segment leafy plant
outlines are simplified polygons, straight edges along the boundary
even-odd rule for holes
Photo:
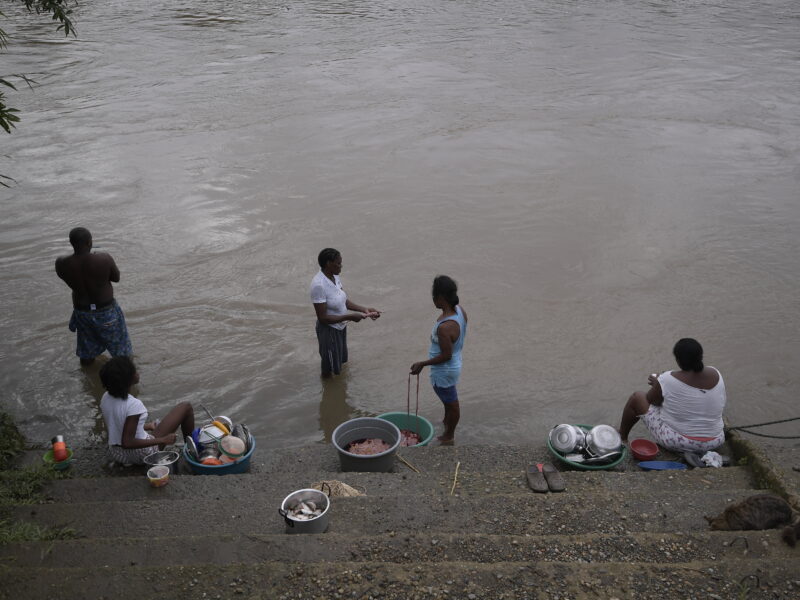
[[[17,0],[23,3],[29,12],[40,14],[51,14],[53,20],[60,22],[56,30],[63,30],[66,36],[75,35],[75,28],[70,16],[72,12],[70,5],[78,2],[67,0]],[[21,80],[31,88],[34,82],[23,74],[0,74],[0,127],[9,134],[20,120],[18,109],[6,105],[6,88],[16,92],[17,88],[11,80]],[[8,36],[4,30],[0,27],[0,52],[6,48],[9,40]],[[14,181],[11,177],[0,174],[0,186],[8,187],[8,181]],[[5,18],[4,14],[0,11],[0,18]]]
[[[45,484],[52,480],[66,478],[62,474],[48,467],[42,466],[30,466],[25,468],[0,471],[0,507],[10,505],[43,503],[45,497],[42,491]]]
[[[62,539],[68,539],[76,537],[76,532],[70,528],[57,528],[43,527],[34,523],[22,521],[0,520],[0,545],[30,541],[46,541]]]
[[[10,465],[11,460],[25,449],[25,441],[9,414],[0,411],[0,471],[7,469]]]

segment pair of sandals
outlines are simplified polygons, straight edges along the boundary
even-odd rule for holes
[[[528,465],[526,476],[529,487],[535,492],[539,493],[554,492],[560,492],[564,491],[566,486],[562,475],[552,464],[546,463],[538,463]]]

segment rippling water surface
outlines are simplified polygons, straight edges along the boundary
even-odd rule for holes
[[[266,448],[323,441],[337,424],[351,416],[405,409],[408,365],[426,357],[429,330],[436,313],[428,296],[433,275],[446,272],[458,281],[471,324],[460,390],[462,404],[461,443],[537,440],[556,422],[614,422],[628,393],[646,386],[647,373],[672,368],[671,346],[678,337],[696,336],[727,380],[730,420],[740,424],[796,415],[800,345],[799,261],[800,189],[800,6],[793,0],[725,2],[699,1],[388,1],[83,0],[74,12],[79,37],[64,39],[49,20],[10,10],[4,22],[13,36],[1,70],[28,73],[39,85],[12,95],[24,118],[12,136],[4,136],[0,171],[18,180],[2,197],[0,237],[2,401],[36,442],[64,432],[75,444],[100,440],[97,369],[80,370],[68,326],[69,291],[53,272],[54,257],[69,251],[67,232],[79,224],[93,230],[96,249],[111,252],[123,273],[115,292],[126,314],[142,376],[139,395],[155,415],[185,399],[248,422]],[[352,300],[385,310],[381,320],[350,325],[350,369],[328,386],[319,381],[313,310],[307,295],[318,251],[328,245],[343,251],[343,280]],[[420,412],[437,423],[442,409],[424,381]]]

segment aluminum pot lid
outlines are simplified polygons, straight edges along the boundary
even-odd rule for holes
[[[587,435],[587,445],[592,452],[598,454],[604,454],[618,450],[621,446],[621,438],[618,432],[611,425],[597,425],[591,429]]]
[[[577,447],[579,439],[577,433],[572,425],[566,424],[560,424],[553,428],[550,433],[549,436],[550,441],[554,448],[562,452],[569,452]]]
[[[199,456],[197,447],[194,441],[191,437],[185,437],[185,444],[187,447],[187,451],[190,457],[197,461]]]

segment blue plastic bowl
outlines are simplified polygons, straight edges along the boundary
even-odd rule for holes
[[[219,465],[204,465],[192,459],[189,455],[186,446],[184,446],[183,454],[184,458],[194,474],[205,475],[216,475],[239,474],[249,472],[250,460],[256,446],[255,438],[250,434],[250,448],[245,455],[230,463]]]

